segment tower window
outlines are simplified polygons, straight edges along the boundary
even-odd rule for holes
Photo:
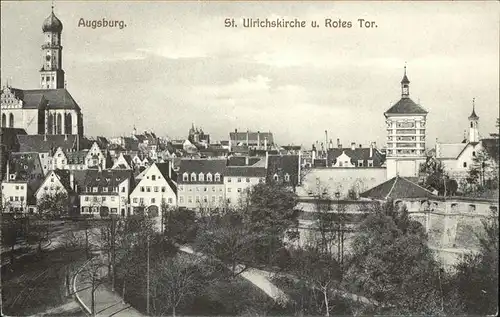
[[[467,166],[467,162],[463,162],[463,167],[466,168]]]
[[[476,156],[476,152],[474,150],[472,153],[472,156],[476,157],[474,156]]]
[[[473,128],[473,122],[471,122],[470,125],[471,128]]]

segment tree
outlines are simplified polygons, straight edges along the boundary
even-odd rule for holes
[[[483,221],[483,231],[477,234],[480,244],[480,249],[478,254],[472,253],[468,254],[457,264],[454,279],[453,289],[457,292],[460,302],[464,303],[465,313],[471,315],[493,315],[497,313],[498,307],[498,268],[499,264],[498,260],[499,254],[499,231],[498,214],[494,213],[491,218]]]
[[[424,228],[418,222],[410,220],[406,208],[397,209],[391,200],[382,206],[377,208],[360,224],[352,245],[352,256],[346,268],[345,285],[354,292],[361,293],[379,303],[379,313],[403,315],[410,314],[436,314],[442,312],[444,297],[440,289],[439,266],[427,244],[427,238]]]
[[[172,313],[172,316],[176,316],[176,309],[182,301],[191,295],[195,294],[200,283],[200,277],[201,273],[198,266],[198,260],[191,259],[186,255],[180,255],[173,257],[162,256],[153,270],[153,275],[152,294],[153,306],[154,310],[158,316],[165,316],[170,309]]]
[[[37,209],[39,214],[44,216],[51,217],[59,217],[64,216],[68,214],[69,206],[69,201],[68,197],[66,193],[61,191],[59,191],[54,194],[44,194],[41,198],[37,200]]]
[[[219,260],[229,266],[231,277],[234,278],[247,270],[254,265],[253,252],[257,244],[264,238],[264,234],[254,231],[249,223],[245,223],[242,216],[237,211],[229,210],[222,215],[202,226],[199,231],[195,244],[196,248],[202,253],[208,256]]]
[[[458,184],[456,180],[450,178],[446,172],[444,164],[440,161],[432,157],[428,157],[425,163],[420,166],[420,172],[424,177],[423,186],[430,189],[434,189],[438,191],[438,195],[445,196],[454,196],[458,188]]]
[[[164,209],[163,216],[163,227],[162,225],[164,236],[166,237],[171,241],[176,243],[183,244],[191,242],[196,238],[197,229],[196,216],[195,212],[191,210],[182,210],[177,207],[169,207]]]
[[[80,274],[81,278],[84,282],[83,284],[87,284],[90,289],[91,293],[91,308],[90,306],[92,316],[97,316],[95,301],[95,293],[100,286],[106,282],[105,265],[101,263],[100,259],[96,257],[87,262],[82,270]]]
[[[271,263],[277,251],[283,246],[284,240],[293,240],[297,238],[297,231],[292,229],[297,228],[299,211],[295,209],[298,200],[297,196],[292,189],[281,184],[276,184],[272,183],[268,184],[261,183],[252,187],[247,198],[247,202],[243,204],[242,214],[246,218],[245,220],[253,226],[253,231],[267,234],[267,239],[263,240],[259,250],[255,250],[255,254],[262,256],[267,254],[267,263]],[[268,252],[263,252],[266,248]]]
[[[482,188],[492,189],[497,188],[498,178],[498,164],[494,162],[490,156],[485,150],[481,149],[482,150],[477,151],[475,156],[473,158],[473,162],[469,168],[467,180],[470,184],[474,185],[478,185]]]

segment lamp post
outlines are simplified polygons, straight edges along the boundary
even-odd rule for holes
[[[335,197],[337,201],[337,225],[337,236],[338,240],[337,247],[337,258],[339,264],[341,261],[341,235],[340,216],[340,205],[339,207],[340,192],[338,191],[336,192],[335,193]]]

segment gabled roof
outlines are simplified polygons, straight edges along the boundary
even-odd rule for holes
[[[17,98],[23,100],[23,109],[68,109],[80,111],[80,108],[67,89],[63,88],[55,89],[40,89],[26,90],[11,88],[11,91],[13,91]]]
[[[168,163],[155,163],[155,164],[165,180],[166,180],[169,185],[174,192],[175,193],[177,193],[177,187],[173,180],[177,180],[177,174],[173,170],[171,166],[171,163],[167,162]]]
[[[90,148],[90,142],[85,138],[80,136],[79,145],[77,141],[78,135],[18,135],[17,138],[20,145],[20,151],[25,152],[50,152],[51,150],[55,150],[59,147],[61,147],[63,151],[67,152],[76,150],[78,145],[80,149],[85,149]]]
[[[130,180],[134,177],[131,170],[107,170],[90,169],[86,170],[76,170],[71,172],[74,173],[75,184],[76,182],[82,191],[91,187],[98,187],[99,193],[101,193],[103,187],[112,188],[117,187],[124,181],[128,179]]]
[[[409,98],[402,98],[388,110],[384,113],[385,115],[390,114],[427,114],[428,112],[421,106],[417,104],[412,100]]]
[[[9,173],[11,174],[15,174],[15,181],[23,181],[27,182],[28,189],[30,190],[30,193],[34,193],[40,186],[44,179],[43,169],[42,168],[38,153],[30,152],[31,153],[23,152],[19,152],[15,153],[12,153],[8,162],[9,166]],[[6,176],[10,178],[9,175]]]
[[[438,197],[428,190],[418,185],[403,177],[396,176],[391,179],[368,190],[360,194],[361,197],[383,200],[390,199],[404,199],[431,198],[436,198]]]
[[[52,172],[59,178],[59,179],[61,183],[68,193],[72,192],[72,190],[70,182],[70,171],[68,170],[63,170],[57,169]]]
[[[67,160],[68,164],[71,165],[77,165],[85,164],[85,160],[89,150],[84,150],[80,151],[76,151],[72,152],[70,151],[65,153]]]
[[[267,159],[267,176],[268,180],[272,180],[275,173],[276,174],[282,177],[287,174],[290,176],[290,181],[294,184],[298,184],[299,164],[299,155],[269,155]]]

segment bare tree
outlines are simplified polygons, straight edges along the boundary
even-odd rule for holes
[[[166,315],[168,310],[172,311],[172,316],[176,316],[176,309],[182,301],[196,292],[199,284],[201,273],[198,264],[198,260],[191,259],[186,255],[182,254],[174,257],[162,257],[157,263],[154,269],[152,283],[152,292],[153,308],[158,316],[162,316]]]
[[[100,257],[95,257],[87,262],[84,267],[80,274],[84,285],[88,285],[90,289],[91,293],[91,312],[92,316],[96,316],[95,293],[100,286],[106,282],[106,265],[102,263]]]

